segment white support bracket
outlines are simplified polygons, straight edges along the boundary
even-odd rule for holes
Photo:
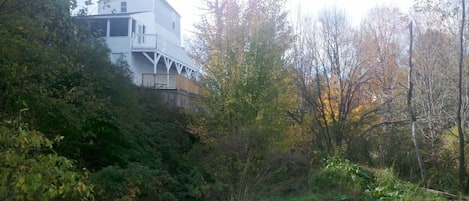
[[[185,67],[181,64],[176,62],[176,66],[178,74],[180,75],[182,71],[182,68]]]
[[[171,65],[172,65],[174,61],[167,57],[164,57],[165,64],[166,66],[167,72],[169,75],[169,69],[170,71]]]

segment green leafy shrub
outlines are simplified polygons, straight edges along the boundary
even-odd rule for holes
[[[426,191],[417,185],[398,179],[391,170],[368,170],[356,164],[351,163],[349,160],[343,160],[337,157],[330,157],[325,160],[325,167],[312,174],[310,181],[313,195],[309,195],[303,200],[318,200],[317,198],[332,200],[446,200]]]
[[[21,128],[17,129],[8,128],[0,125],[0,161],[2,161],[0,168],[0,198],[7,200],[93,200],[93,186],[89,184],[86,171],[77,171],[72,161],[64,157],[58,155],[52,152],[52,148],[53,142],[45,137],[40,132],[26,130]]]
[[[364,194],[365,190],[371,185],[373,185],[375,179],[372,173],[364,169],[357,165],[352,163],[348,160],[342,160],[336,157],[332,157],[325,159],[325,167],[312,175],[311,180],[312,189],[314,193],[322,193],[327,199],[336,200],[359,200],[366,195]]]
[[[97,199],[102,200],[119,200],[123,201],[130,200],[143,200],[166,201],[177,200],[170,190],[176,183],[168,173],[155,170],[138,163],[131,163],[125,168],[114,166],[109,166],[93,174],[91,178],[96,187],[97,195]]]
[[[376,182],[373,188],[367,189],[368,199],[373,200],[447,200],[440,197],[421,188],[417,185],[413,184],[409,182],[398,179],[392,170],[386,169],[384,170],[376,171]]]
[[[268,130],[254,127],[240,129],[225,136],[218,136],[216,143],[204,146],[194,150],[191,154],[196,158],[201,159],[198,165],[202,166],[205,172],[204,176],[206,183],[199,187],[200,191],[205,193],[205,200],[259,200],[264,197],[273,196],[277,196],[295,193],[300,189],[305,187],[307,183],[307,179],[304,175],[309,171],[308,163],[303,154],[280,150],[273,145],[275,139]]]

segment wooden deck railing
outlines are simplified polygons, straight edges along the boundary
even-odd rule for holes
[[[191,79],[175,74],[157,74],[143,73],[142,76],[142,86],[150,88],[159,89],[173,89],[182,90],[186,92],[194,94],[198,94],[199,92],[199,86],[197,82]]]

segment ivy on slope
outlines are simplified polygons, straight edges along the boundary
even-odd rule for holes
[[[317,172],[312,174],[311,179],[311,185],[314,196],[334,200],[447,200],[443,198],[428,192],[416,185],[409,182],[398,179],[390,169],[373,171],[365,169],[358,165],[352,163],[348,160],[343,160],[336,157],[330,157],[325,160],[325,167]]]

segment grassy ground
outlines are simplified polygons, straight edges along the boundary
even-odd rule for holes
[[[420,186],[398,179],[391,170],[367,170],[346,160],[330,159],[327,163],[326,167],[310,174],[309,190],[303,195],[299,196],[293,196],[265,199],[271,201],[312,201],[335,200],[355,200],[360,201],[365,200],[387,200],[391,201],[398,200],[407,200],[411,201],[418,200],[427,200],[431,201],[446,200],[446,199],[419,187]]]

